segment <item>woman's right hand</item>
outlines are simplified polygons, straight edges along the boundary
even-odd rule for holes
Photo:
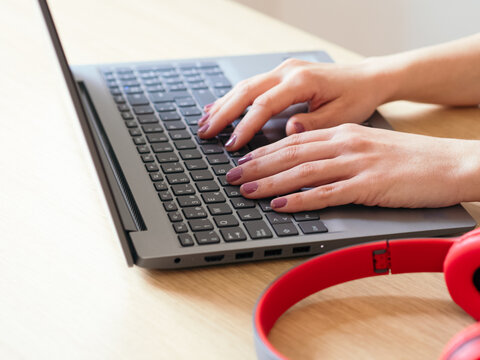
[[[270,72],[258,75],[240,82],[228,93],[206,109],[208,115],[200,120],[198,133],[201,138],[210,138],[217,135],[221,130],[240,116],[247,107],[252,106],[236,127],[230,138],[225,145],[228,151],[235,151],[244,146],[263,126],[271,117],[281,112],[291,105],[304,102],[308,103],[310,112],[296,114],[289,119],[286,126],[287,135],[304,131],[331,127],[344,123],[361,123],[372,114],[377,106],[387,101],[389,96],[389,89],[392,85],[388,78],[388,74],[383,73],[373,58],[354,65],[348,65],[325,63],[315,63],[294,59],[289,59]]]

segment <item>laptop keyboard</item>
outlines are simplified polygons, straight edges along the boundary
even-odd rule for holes
[[[229,242],[266,239],[280,237],[319,233],[328,231],[316,212],[288,214],[273,212],[269,205],[271,199],[254,200],[242,198],[238,186],[233,186],[226,182],[226,173],[236,165],[239,158],[256,148],[268,144],[267,139],[260,131],[245,148],[231,153],[224,150],[224,145],[239,120],[228,126],[216,138],[205,140],[197,136],[197,122],[203,114],[202,108],[227,93],[232,85],[216,62],[208,62],[168,64],[102,69],[103,76],[134,143],[154,188],[157,192],[181,246],[190,246]]]

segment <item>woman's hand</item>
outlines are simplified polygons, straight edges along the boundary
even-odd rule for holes
[[[480,179],[476,174],[480,168],[479,141],[436,138],[365,127],[354,124],[345,124],[336,127],[295,134],[277,142],[255,150],[240,159],[239,166],[229,171],[226,179],[232,184],[239,185],[243,196],[249,198],[261,198],[289,194],[285,196],[273,199],[271,205],[277,212],[292,212],[310,210],[351,203],[389,207],[439,207],[452,205],[464,201],[480,200]],[[302,188],[312,189],[290,194]]]
[[[263,126],[272,116],[284,110],[292,104],[308,102],[310,112],[293,115],[289,120],[286,127],[287,134],[300,133],[304,131],[330,127],[347,122],[361,123],[373,113],[376,107],[387,100],[391,84],[374,60],[369,60],[353,65],[346,65],[308,62],[294,59],[290,59],[271,71],[240,82],[230,92],[206,109],[208,113],[199,123],[198,135],[203,138],[209,138],[218,134],[222,129],[241,115],[247,107],[251,105],[250,110],[236,127],[226,146],[227,150],[234,151],[245,145]]]

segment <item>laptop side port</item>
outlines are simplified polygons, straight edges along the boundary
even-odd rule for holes
[[[248,259],[253,258],[254,254],[253,251],[249,251],[251,252],[246,252],[236,253],[235,255],[235,259],[237,260]]]
[[[267,257],[273,256],[277,256],[282,254],[282,249],[269,249],[264,251],[264,256]]]
[[[292,252],[293,254],[306,253],[310,252],[311,248],[310,246],[300,246],[298,247],[294,247],[292,250]]]
[[[205,256],[205,258],[204,258],[206,262],[216,262],[220,261],[224,259],[224,255],[212,255],[210,256]]]

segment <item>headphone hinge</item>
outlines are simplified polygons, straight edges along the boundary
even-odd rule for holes
[[[391,262],[390,251],[388,241],[386,241],[385,244],[385,248],[383,249],[375,250],[372,252],[373,258],[373,264],[374,272],[380,274],[389,273],[391,266]]]

